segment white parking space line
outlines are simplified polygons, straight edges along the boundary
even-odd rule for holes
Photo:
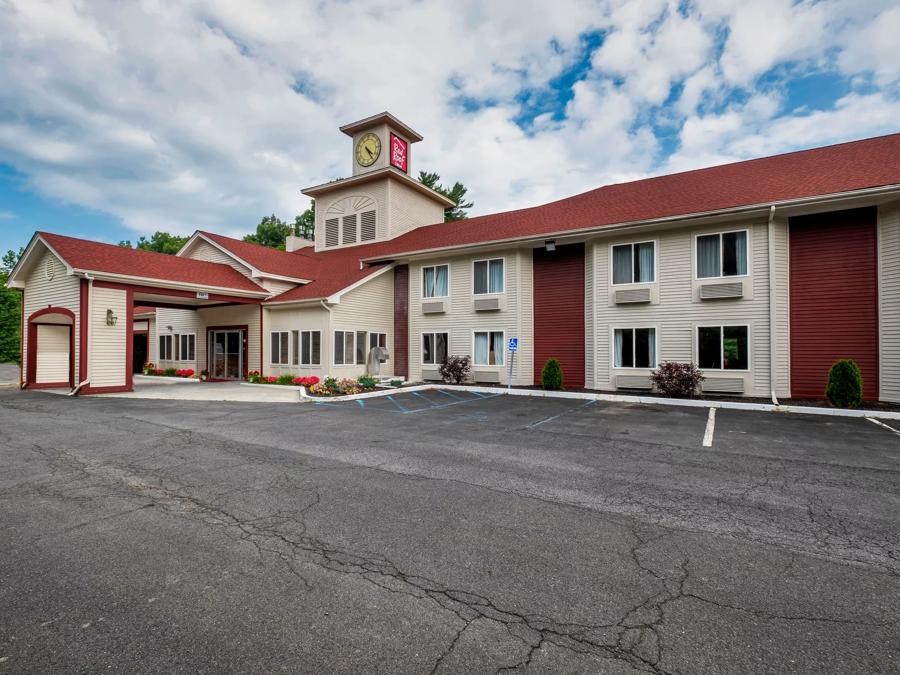
[[[715,428],[715,424],[716,408],[710,408],[706,427],[702,443],[703,447],[711,447],[713,443],[713,439]]]
[[[881,421],[871,417],[866,417],[867,420],[873,423],[890,431],[899,436],[900,436],[900,430],[897,429],[882,422]]]

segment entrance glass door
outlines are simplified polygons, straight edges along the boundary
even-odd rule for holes
[[[210,377],[214,379],[241,379],[243,375],[243,369],[242,330],[226,330],[220,331],[214,330],[209,332],[209,367]]]

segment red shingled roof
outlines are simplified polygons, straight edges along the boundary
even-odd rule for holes
[[[262,272],[299,279],[310,279],[311,277],[304,273],[304,264],[295,253],[287,252],[209,232],[201,231],[200,234],[209,239],[247,263]]]
[[[182,258],[172,255],[128,248],[39,231],[40,236],[73,268],[95,272],[117,274],[234,290],[253,291],[265,290],[228,265]]]
[[[390,241],[359,250],[360,258],[392,257],[417,251],[546,234],[706,212],[900,184],[900,133],[885,136],[607,186],[540,206],[477,217],[419,228]]]
[[[335,250],[303,253],[298,251],[293,254],[304,259],[305,270],[310,273],[311,283],[293,288],[269,300],[271,302],[294,301],[324,298],[334,294],[380,270],[385,265],[373,265],[361,267],[362,250],[370,250],[372,245]]]

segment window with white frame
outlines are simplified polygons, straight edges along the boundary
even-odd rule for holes
[[[744,325],[737,326],[708,326],[698,327],[698,365],[701,370],[749,370],[749,351],[748,326]]]
[[[443,264],[444,265],[427,266],[422,268],[422,272],[423,288],[422,293],[424,298],[448,297],[449,292],[449,265]]]
[[[474,333],[474,361],[475,365],[503,365],[504,361],[505,348],[504,331],[478,331]]]
[[[354,365],[356,361],[355,348],[355,337],[356,333],[353,331],[334,331],[334,365]]]
[[[498,259],[483,260],[475,261],[473,266],[474,282],[474,294],[491,294],[504,292],[504,258],[496,258]]]
[[[379,347],[386,348],[387,344],[387,338],[386,333],[373,333],[375,332],[369,334],[369,348]]]
[[[613,330],[614,354],[613,365],[617,368],[656,368],[656,328],[618,328]]]
[[[293,331],[292,362],[295,365],[301,365],[305,366],[314,365],[320,365],[321,359],[321,335],[320,331],[310,331]]]
[[[356,331],[356,365],[365,365],[368,353],[366,348],[368,335],[367,331]]]
[[[748,234],[746,230],[696,236],[697,278],[710,278],[747,275],[748,266]]]
[[[289,365],[289,331],[273,331],[271,334],[271,363],[274,365]]]
[[[195,334],[181,334],[178,338],[179,347],[178,348],[178,360],[183,361],[194,361],[196,358],[196,338]]]
[[[444,332],[422,332],[422,364],[437,365],[443,362],[446,358],[448,354],[448,333]]]
[[[159,352],[158,359],[161,361],[168,361],[173,360],[173,335],[159,335]]]
[[[655,241],[616,245],[612,247],[612,284],[650,283],[655,281]]]

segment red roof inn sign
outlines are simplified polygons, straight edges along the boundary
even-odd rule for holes
[[[408,172],[408,145],[406,141],[392,133],[390,135],[390,165],[404,172]]]

